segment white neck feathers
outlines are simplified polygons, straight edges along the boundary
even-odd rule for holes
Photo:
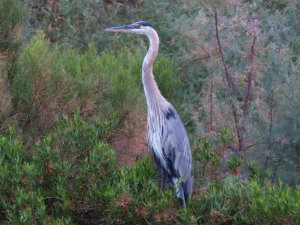
[[[161,94],[155,81],[153,73],[153,65],[158,53],[159,45],[159,38],[155,30],[153,29],[152,29],[146,34],[149,40],[149,48],[143,62],[142,73],[142,77],[144,88],[146,98],[148,107],[152,107],[160,103],[164,104],[166,101],[162,95]]]

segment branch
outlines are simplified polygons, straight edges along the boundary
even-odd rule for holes
[[[238,138],[239,145],[238,152],[243,152],[244,148],[243,137],[241,133],[241,128],[239,124],[239,119],[236,106],[235,105],[233,99],[233,83],[232,78],[229,72],[228,71],[223,52],[220,40],[218,26],[218,18],[216,10],[214,13],[215,15],[215,24],[216,34],[216,38],[219,48],[219,52],[221,56],[224,72],[228,87],[227,87],[230,99],[230,103],[232,111],[236,129],[237,134]]]
[[[217,13],[215,10],[215,21],[216,37],[219,48],[219,52],[221,56],[224,72],[226,80],[228,85],[229,91],[230,96],[232,96],[233,86],[233,84],[231,76],[228,71],[227,66],[225,62],[225,58],[223,52],[220,40],[218,26],[218,20]]]
[[[212,73],[212,76],[210,88],[210,129],[212,132],[213,128],[213,101],[214,85],[214,77]]]
[[[247,116],[248,112],[251,102],[250,100],[252,96],[253,89],[252,84],[253,77],[254,63],[255,53],[256,35],[255,37],[254,35],[253,40],[251,47],[251,52],[249,56],[248,65],[249,71],[248,69],[247,77],[247,81],[248,85],[247,88],[247,92],[244,98],[244,103],[242,107],[242,108],[244,111],[244,117]]]

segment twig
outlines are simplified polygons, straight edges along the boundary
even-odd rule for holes
[[[251,47],[251,52],[249,56],[248,66],[249,70],[247,74],[247,81],[248,85],[247,88],[247,92],[244,98],[244,103],[242,107],[242,108],[244,112],[244,117],[246,117],[248,113],[249,108],[251,103],[250,99],[252,96],[253,89],[252,84],[253,76],[254,64],[255,52],[256,36],[254,36],[253,39]]]
[[[273,104],[272,102],[270,109],[270,123],[269,130],[270,136],[272,134],[273,122]]]
[[[228,71],[227,66],[225,62],[225,58],[222,49],[219,35],[218,24],[218,20],[217,13],[215,10],[215,19],[216,37],[219,48],[219,51],[222,61],[224,72],[228,87],[228,89],[230,97],[232,97],[233,85],[233,84],[232,80],[231,75]]]
[[[143,218],[148,225],[150,225],[152,224],[148,221],[146,217],[143,217]]]
[[[214,85],[214,77],[212,73],[211,83],[210,90],[210,128],[212,132],[213,129],[213,101]]]
[[[218,12],[214,11],[215,19],[216,38],[219,48],[219,52],[221,56],[224,72],[227,83],[227,88],[230,100],[230,104],[232,109],[233,115],[234,120],[237,134],[238,138],[239,145],[238,152],[243,152],[244,148],[243,138],[241,134],[241,128],[239,124],[239,120],[236,106],[235,105],[233,99],[233,86],[234,86],[231,75],[228,71],[225,61],[225,58],[223,53],[219,35],[218,24],[218,18],[217,13]]]

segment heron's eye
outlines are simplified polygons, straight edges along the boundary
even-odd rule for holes
[[[135,29],[140,29],[142,26],[139,24],[135,24]]]

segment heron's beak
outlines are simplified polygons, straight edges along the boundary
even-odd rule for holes
[[[137,27],[136,26],[131,24],[131,25],[116,26],[109,28],[107,28],[103,31],[110,32],[131,32],[129,31],[133,29],[137,29]]]

